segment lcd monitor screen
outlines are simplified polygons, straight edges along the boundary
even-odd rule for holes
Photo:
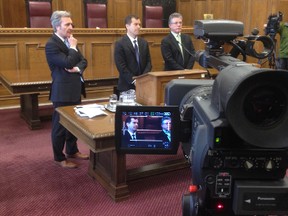
[[[115,134],[116,150],[121,153],[132,154],[176,154],[179,146],[179,138],[180,120],[178,106],[120,106],[122,105],[116,107],[115,120]]]

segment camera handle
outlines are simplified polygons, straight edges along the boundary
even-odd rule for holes
[[[267,60],[267,61],[266,61],[260,64],[264,64],[268,61],[269,61],[269,68],[273,69],[277,69],[278,68],[278,64],[276,62],[276,49],[277,39],[276,41],[275,36],[273,36],[269,35],[272,40],[274,44],[274,49],[273,47],[272,55],[269,56]]]

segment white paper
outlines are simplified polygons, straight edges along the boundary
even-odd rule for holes
[[[103,115],[107,115],[107,113],[103,111],[105,109],[103,105],[95,104],[88,104],[86,105],[79,105],[74,108],[76,113],[80,116],[83,117],[93,118],[94,117]]]

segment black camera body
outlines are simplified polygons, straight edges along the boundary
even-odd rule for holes
[[[288,180],[285,176],[288,164],[288,70],[276,70],[259,68],[224,53],[221,47],[223,43],[229,42],[242,35],[243,24],[235,21],[229,21],[197,20],[195,24],[195,37],[206,40],[206,50],[198,52],[195,57],[202,66],[215,68],[220,71],[212,85],[193,87],[184,97],[180,105],[181,120],[186,123],[190,120],[191,130],[190,141],[184,143],[191,145],[188,153],[192,171],[192,186],[190,193],[183,196],[183,215],[195,216],[236,215],[287,215],[288,207],[286,203],[288,199]],[[175,97],[174,94],[166,97]]]
[[[283,19],[283,15],[282,12],[279,11],[277,14],[272,14],[268,17],[268,21],[267,25],[265,29],[265,35],[269,35],[270,37],[274,38],[277,33],[278,28],[279,30],[280,23]]]

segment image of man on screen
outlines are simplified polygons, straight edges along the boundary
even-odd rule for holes
[[[136,143],[139,138],[140,140],[140,136],[137,132],[138,126],[139,121],[137,117],[130,116],[126,118],[125,123],[125,131],[122,138],[123,142],[123,144],[128,146],[130,144]]]
[[[162,140],[164,142],[171,142],[171,118],[169,117],[163,117],[161,121],[161,124],[162,130],[157,136],[157,138],[158,140]]]

